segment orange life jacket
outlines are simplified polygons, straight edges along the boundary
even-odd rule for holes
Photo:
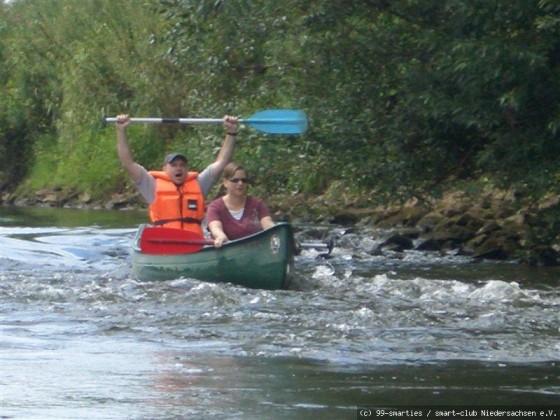
[[[156,184],[155,199],[150,205],[150,217],[153,223],[157,225],[164,225],[168,227],[181,229],[194,232],[203,236],[201,224],[205,214],[205,203],[203,194],[197,181],[198,172],[189,172],[184,183],[178,187],[164,171],[150,171],[149,173],[155,178]]]

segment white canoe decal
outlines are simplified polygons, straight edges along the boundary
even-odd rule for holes
[[[276,254],[279,252],[280,248],[280,240],[278,236],[279,235],[274,234],[271,238],[271,242],[270,244],[272,253],[275,254]]]

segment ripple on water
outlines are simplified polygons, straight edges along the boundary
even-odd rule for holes
[[[550,360],[557,356],[559,295],[557,289],[534,289],[512,279],[508,281],[494,279],[474,281],[460,278],[436,278],[427,270],[425,253],[417,262],[420,268],[413,276],[410,268],[416,254],[409,254],[400,260],[406,268],[404,274],[393,264],[372,268],[372,262],[379,262],[379,255],[369,256],[344,248],[335,251],[331,259],[320,258],[318,251],[306,250],[296,262],[298,269],[295,290],[281,291],[250,290],[226,284],[213,284],[184,279],[167,282],[138,282],[130,278],[128,252],[132,230],[86,228],[66,229],[27,229],[3,232],[2,240],[13,240],[7,259],[0,260],[4,269],[0,277],[0,296],[2,308],[12,313],[20,311],[39,320],[47,314],[87,322],[109,335],[128,333],[142,340],[169,341],[179,346],[195,346],[215,340],[229,352],[275,356],[296,354],[300,357],[341,359],[339,353],[343,350],[346,361],[355,358],[360,362],[383,363],[406,360],[482,359],[487,360]],[[50,266],[43,266],[41,257],[48,249]],[[30,264],[22,268],[18,264],[23,258]],[[435,261],[436,268],[446,263]]]

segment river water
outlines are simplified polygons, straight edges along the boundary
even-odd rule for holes
[[[138,282],[130,276],[130,248],[136,225],[144,221],[144,213],[49,209],[0,209],[0,419],[172,419],[197,418],[280,419],[357,419],[357,406],[458,405],[560,405],[560,270],[549,268],[527,268],[511,263],[475,262],[463,257],[412,252],[378,255],[373,250],[378,233],[361,228],[351,232],[335,226],[295,226],[298,240],[315,242],[332,233],[340,236],[330,259],[320,258],[320,251],[306,250],[296,258],[297,277],[293,289],[285,291],[251,290],[227,284],[212,284],[184,278],[165,282]]]

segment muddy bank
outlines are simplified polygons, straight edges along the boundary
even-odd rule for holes
[[[365,229],[369,232],[383,232],[383,241],[370,252],[379,253],[386,251],[402,252],[409,249],[464,255],[482,259],[517,260],[536,265],[553,266],[560,265],[560,232],[549,232],[551,240],[545,243],[535,241],[535,221],[541,212],[560,211],[560,196],[551,197],[532,208],[520,207],[513,192],[493,191],[475,196],[470,195],[463,191],[454,191],[446,194],[440,199],[419,200],[415,199],[402,203],[371,207],[357,207],[326,196],[321,196],[310,198],[299,195],[288,197],[271,197],[267,200],[276,220],[315,223],[328,223],[345,226],[350,229]],[[129,191],[113,195],[104,201],[94,201],[86,194],[60,190],[42,190],[30,195],[20,197],[7,193],[0,195],[0,205],[83,208],[88,209],[130,210],[147,209],[146,203],[136,191]],[[541,229],[547,230],[547,222],[543,220]]]

